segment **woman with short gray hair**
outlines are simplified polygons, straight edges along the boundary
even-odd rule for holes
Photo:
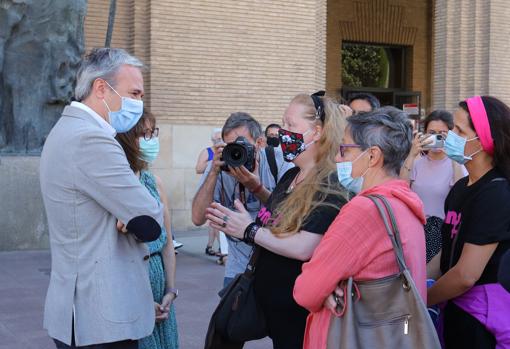
[[[331,317],[344,294],[336,287],[340,282],[351,277],[356,281],[381,279],[399,272],[392,243],[376,205],[367,196],[383,196],[391,207],[400,232],[400,238],[405,260],[420,294],[425,300],[426,294],[426,286],[425,245],[423,227],[425,220],[422,203],[417,194],[411,191],[407,182],[399,179],[399,171],[411,148],[412,136],[412,128],[406,114],[394,107],[384,107],[371,112],[346,118],[348,122],[338,156],[338,173],[340,182],[350,190],[360,193],[344,206],[322,239],[309,262],[304,264],[301,275],[297,278],[294,289],[294,297],[296,302],[310,311],[305,336],[304,349],[319,349],[326,348]]]

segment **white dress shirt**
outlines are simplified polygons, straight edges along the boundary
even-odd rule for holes
[[[91,115],[98,121],[102,128],[103,128],[113,135],[114,138],[116,134],[117,133],[115,129],[98,114],[92,109],[86,105],[80,102],[74,101],[71,104],[71,106],[79,108],[85,111]]]

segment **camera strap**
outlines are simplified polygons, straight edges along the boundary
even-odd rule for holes
[[[244,209],[248,209],[247,204],[246,196],[245,187],[242,183],[239,183],[239,192],[240,200],[243,205],[246,208]]]
[[[226,202],[226,195],[223,180],[223,175],[220,171],[220,180],[221,184],[220,193],[220,200],[222,205],[226,207],[230,207],[230,205],[233,209],[233,205],[235,200],[235,186],[231,198],[231,202],[229,203]],[[239,196],[240,200],[246,209],[248,210],[247,204],[245,187],[242,183],[238,183],[239,187]]]

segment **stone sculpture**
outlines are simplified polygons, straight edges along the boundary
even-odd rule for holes
[[[0,0],[0,153],[27,154],[38,154],[42,148],[45,138],[59,117],[64,105],[70,101],[73,95],[74,83],[77,66],[84,51],[84,40],[83,27],[87,4],[87,0]]]

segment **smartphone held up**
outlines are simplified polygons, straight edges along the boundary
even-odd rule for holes
[[[423,147],[423,149],[435,149],[444,148],[444,139],[445,137],[441,134],[433,134],[431,135],[425,135],[424,138],[425,138],[424,143],[426,143]]]

